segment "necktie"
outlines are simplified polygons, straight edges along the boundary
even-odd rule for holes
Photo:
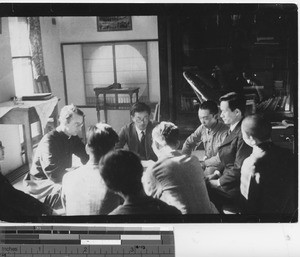
[[[140,143],[141,145],[141,150],[140,155],[141,153],[141,158],[144,159],[146,158],[145,141],[145,132],[143,131],[140,133],[142,134]]]

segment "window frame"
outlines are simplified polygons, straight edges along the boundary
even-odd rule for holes
[[[63,74],[64,86],[65,100],[66,104],[69,104],[68,97],[68,92],[66,74],[66,69],[64,57],[64,46],[71,45],[79,45],[83,48],[83,45],[94,44],[113,45],[129,43],[143,42],[146,43],[146,47],[147,55],[148,57],[148,43],[151,42],[157,42],[159,45],[159,40],[157,39],[140,39],[138,40],[123,40],[107,41],[103,41],[83,42],[71,42],[61,43],[61,50]],[[147,87],[148,93],[148,97],[149,95],[149,70],[148,63],[149,59],[147,57],[146,64],[147,77],[147,81],[148,89]],[[83,108],[94,108],[97,106],[95,105],[89,105],[86,104],[82,105],[77,105],[78,107]],[[113,58],[114,66],[114,77],[115,75],[115,68],[116,62],[115,58]],[[84,84],[85,99],[86,99],[86,84]],[[84,83],[85,83],[85,77],[84,79]],[[84,68],[83,66],[83,70],[84,72]],[[115,76],[114,79],[115,81]]]

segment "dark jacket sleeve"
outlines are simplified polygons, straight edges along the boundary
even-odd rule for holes
[[[48,206],[42,203],[38,200],[27,194],[19,190],[15,189],[5,177],[1,173],[0,176],[0,218],[12,217],[33,216],[52,215],[52,209]]]
[[[39,156],[40,154],[40,158],[39,161],[42,169],[45,174],[48,178],[56,183],[62,182],[62,178],[65,173],[66,173],[65,168],[65,166],[61,156],[61,151],[64,151],[64,149],[59,149],[59,145],[56,143],[57,139],[55,139],[51,137],[47,137],[41,144],[37,150],[38,151],[40,151]]]
[[[220,185],[223,186],[235,187],[239,187],[240,181],[240,177],[241,167],[243,163],[244,160],[251,154],[252,148],[249,146],[243,141],[241,133],[240,132],[235,142],[236,146],[235,154],[234,151],[233,154],[235,155],[234,162],[225,164],[224,171],[223,169],[222,175],[220,178]]]
[[[122,127],[119,133],[119,141],[116,145],[116,149],[120,149],[124,147],[127,142],[127,137],[128,131],[127,133],[128,127],[129,126],[126,126]]]

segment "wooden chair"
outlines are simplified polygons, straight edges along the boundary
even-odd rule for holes
[[[51,89],[49,81],[48,76],[44,75],[39,75],[35,80],[34,94],[35,93],[51,93]]]

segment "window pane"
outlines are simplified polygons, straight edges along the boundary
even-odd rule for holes
[[[148,89],[147,66],[147,46],[146,42],[132,42],[124,44],[115,44],[116,60],[116,65],[117,81],[124,87],[138,87],[140,88],[139,92],[139,96],[144,98],[143,99],[148,101]]]

